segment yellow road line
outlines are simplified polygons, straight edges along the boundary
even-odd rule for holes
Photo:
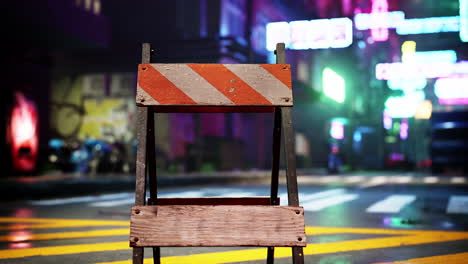
[[[81,244],[76,245],[58,246],[43,247],[23,249],[16,249],[0,250],[0,259],[8,259],[28,257],[35,256],[44,256],[61,255],[74,254],[94,252],[109,251],[122,250],[126,250],[130,249],[129,242],[112,242],[110,243]]]
[[[95,237],[110,236],[129,235],[129,231],[128,227],[123,229],[116,229],[94,230],[87,231],[67,232],[48,233],[40,234],[24,234],[22,233],[17,235],[13,233],[14,234],[4,236],[0,236],[0,241],[19,242],[29,241],[36,240],[46,240],[61,239],[84,238]]]
[[[420,258],[410,259],[409,260],[393,262],[381,263],[379,264],[436,264],[440,263],[455,264],[466,264],[468,259],[468,253],[460,253],[458,254],[453,254],[436,256]]]
[[[365,239],[333,242],[329,243],[308,244],[304,251],[304,255],[312,255],[372,249],[413,245],[468,239],[468,232],[421,231],[414,231],[388,230],[361,228],[306,227],[307,234],[312,235],[337,234],[343,233],[364,234],[372,234],[393,235],[390,237]],[[121,250],[129,250],[129,242],[112,242],[110,243],[82,244],[75,245],[42,247],[25,249],[12,249],[0,250],[0,259],[7,259],[27,257],[42,255],[44,256],[74,254],[93,252]],[[164,264],[180,264],[184,263],[203,264],[215,264],[259,260],[266,258],[266,250],[262,248],[257,249],[239,250],[230,251],[166,257],[162,259]],[[127,235],[129,231],[127,227],[122,229],[97,230],[78,232],[70,232],[43,234],[34,235],[34,239],[59,239],[98,236],[115,235]],[[291,255],[291,248],[277,248],[274,255],[279,258],[287,257]],[[90,224],[102,225],[107,221],[65,220],[69,224],[73,224],[74,221],[78,224]],[[108,221],[114,224],[128,225],[127,221]],[[119,262],[109,262],[113,264],[127,264],[131,261],[121,261]],[[152,259],[147,259],[145,263],[150,263]]]
[[[356,240],[343,241],[327,243],[309,244],[304,249],[304,255],[310,255],[327,254],[337,252],[344,252],[393,247],[412,245],[468,239],[468,232],[452,232],[430,231],[421,231],[417,234],[380,238],[376,238]],[[161,264],[183,264],[187,263],[196,264],[217,264],[238,262],[247,261],[262,260],[266,258],[266,249],[250,249],[246,250],[240,250],[220,252],[196,254],[184,256],[177,256],[165,257],[161,259]],[[282,258],[291,256],[291,248],[277,248],[275,251],[275,257]],[[101,264],[127,264],[132,263],[129,261],[120,261],[116,262],[98,263]],[[348,231],[348,233],[358,233],[352,228],[337,228],[343,231]],[[377,229],[364,229],[365,232],[378,234]],[[325,232],[327,228],[317,228],[317,230],[322,229],[323,233],[331,234],[336,232]],[[152,263],[152,259],[145,259],[145,264]],[[407,231],[396,231],[396,233],[404,233]]]
[[[399,230],[387,229],[365,228],[359,228],[337,227],[306,227],[305,230],[307,235],[314,235],[337,234],[346,234],[344,233],[353,234],[368,234],[391,235],[403,235],[422,234],[426,232],[435,232],[433,231],[409,230]]]
[[[35,223],[58,224],[67,224],[71,226],[129,226],[129,221],[104,220],[91,220],[69,219],[60,219],[38,218],[24,218],[4,217],[0,217],[0,223]]]

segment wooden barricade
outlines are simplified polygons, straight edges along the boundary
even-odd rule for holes
[[[139,66],[136,102],[138,106],[137,115],[137,138],[139,143],[137,153],[135,203],[131,210],[130,245],[133,249],[133,264],[142,264],[144,247],[152,247],[154,263],[160,263],[160,247],[209,247],[244,246],[267,247],[267,263],[272,264],[274,260],[274,247],[292,247],[292,259],[295,264],[303,264],[303,249],[306,245],[303,208],[299,206],[291,109],[293,102],[290,65],[286,63],[284,43],[278,44],[275,53],[277,57],[277,64],[150,64],[151,49],[149,44],[144,43],[142,53],[142,62]],[[155,154],[154,115],[158,112],[182,112],[186,113],[213,112],[274,112],[273,149],[273,160],[270,197],[259,197],[157,198]],[[283,135],[284,143],[288,197],[288,206],[279,206],[278,187],[281,135]],[[146,202],[146,182],[148,178],[150,197]]]

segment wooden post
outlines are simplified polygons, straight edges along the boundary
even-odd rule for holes
[[[144,205],[146,197],[146,183],[147,149],[148,122],[149,118],[148,117],[150,110],[146,107],[137,107],[137,135],[138,145],[136,163],[136,176],[135,199],[135,205]],[[133,264],[142,264],[144,256],[144,247],[133,247]],[[150,63],[150,57],[151,49],[149,43],[142,43],[142,63]]]
[[[273,143],[272,171],[271,182],[271,188],[270,195],[271,205],[279,205],[274,203],[277,201],[278,191],[279,172],[280,162],[281,136],[281,110],[279,107],[275,107],[274,118]],[[282,64],[286,63],[285,52],[285,44],[278,43],[275,52],[277,64]],[[274,264],[274,247],[269,247],[267,251],[267,264]]]
[[[288,195],[288,206],[299,206],[298,190],[297,183],[296,167],[295,150],[295,137],[293,128],[292,123],[291,108],[287,107],[282,107],[281,111],[282,117],[283,126],[284,134],[284,146],[286,162],[286,175]],[[292,247],[293,264],[304,264],[303,251],[303,247]]]

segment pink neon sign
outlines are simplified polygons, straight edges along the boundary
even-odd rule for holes
[[[372,24],[378,25],[382,25],[381,27],[375,28],[371,28],[371,35],[373,40],[379,42],[386,41],[388,40],[389,32],[388,27],[385,26],[388,20],[388,4],[387,0],[372,0],[372,8],[371,15],[373,22]]]

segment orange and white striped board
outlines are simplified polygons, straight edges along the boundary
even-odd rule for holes
[[[141,106],[177,106],[212,106],[216,107],[233,106],[292,106],[293,102],[290,65],[286,64],[139,64],[136,103]]]

